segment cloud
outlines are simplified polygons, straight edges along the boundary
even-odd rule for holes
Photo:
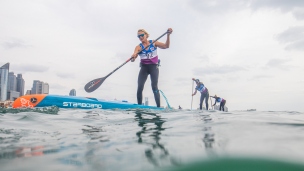
[[[188,3],[189,6],[200,12],[205,13],[210,13],[214,14],[225,13],[228,11],[237,10],[241,9],[247,6],[249,6],[249,3],[245,1],[240,0],[228,1],[230,0],[222,1],[223,0],[204,1],[190,0]]]
[[[224,65],[222,66],[211,66],[211,67],[209,66],[201,67],[193,69],[193,73],[196,75],[209,74],[225,74],[234,73],[242,71],[245,71],[246,69],[242,67],[238,66],[234,66]]]
[[[297,27],[292,27],[286,30],[278,35],[277,38],[280,42],[286,43],[291,42],[302,40],[304,37],[304,26],[295,26]]]
[[[284,12],[287,12],[295,9],[300,7],[304,7],[304,1],[300,0],[253,0],[250,2],[250,6],[252,9],[267,8],[271,8],[278,9]]]
[[[8,41],[6,41],[0,44],[6,49],[21,48],[23,48],[29,47],[29,45],[26,45],[24,41],[16,39],[12,39]]]
[[[53,89],[57,89],[62,90],[60,89],[65,89],[68,87],[64,86],[63,86],[59,84],[54,83],[56,84],[49,84],[50,88]]]
[[[288,45],[286,46],[286,50],[298,50],[303,51],[304,49],[304,40],[302,40]]]
[[[294,12],[293,14],[296,19],[300,20],[304,20],[304,7],[303,9],[299,9],[295,11]]]
[[[255,80],[266,79],[273,78],[273,76],[265,75],[257,75],[255,76],[254,76],[250,79],[248,80]]]
[[[174,85],[177,86],[182,86],[190,84],[192,84],[192,80],[191,79],[193,78],[187,77],[177,77],[179,78],[175,78],[174,81]]]
[[[222,81],[222,79],[220,78],[216,78],[212,77],[211,79],[210,77],[210,82],[213,83],[217,83]]]
[[[286,30],[283,32],[277,35],[276,38],[280,43],[287,44],[286,47],[287,50],[298,50],[303,51],[304,49],[304,26],[294,26],[296,27],[291,27]]]
[[[226,13],[230,11],[240,11],[246,9],[250,9],[254,11],[256,11],[260,9],[277,9],[283,12],[292,12],[296,19],[303,20],[304,18],[304,1],[300,0],[224,0],[226,1],[218,0],[209,0],[204,1],[190,0],[188,3],[189,6],[198,11],[207,14],[205,13],[212,14],[221,14]]]
[[[129,58],[130,58],[133,52],[131,50],[130,53],[116,53],[114,58],[111,58],[112,60],[117,61],[125,61]],[[138,58],[139,60],[139,55]]]
[[[209,57],[206,55],[201,55],[203,56],[199,56],[198,58],[200,61],[201,62],[208,63],[209,61]]]
[[[302,0],[252,0],[249,5],[252,10],[265,9],[265,8],[272,9],[277,9],[281,11],[282,12],[292,12],[295,18],[299,20],[303,20],[304,18],[304,1]]]
[[[61,78],[74,78],[75,77],[74,74],[68,73],[57,73],[56,75]]]
[[[291,61],[290,59],[272,59],[268,61],[266,65],[266,67],[274,68],[278,68],[284,70],[289,70],[289,68],[293,67],[289,65],[287,65],[285,64]]]
[[[49,70],[49,67],[44,66],[40,65],[27,64],[25,65],[14,65],[17,67],[13,67],[20,72],[26,73],[27,72],[36,72],[40,73],[41,72],[45,72]]]

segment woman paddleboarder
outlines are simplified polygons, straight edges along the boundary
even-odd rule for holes
[[[200,81],[199,79],[192,78],[193,81],[195,81],[197,86],[196,85],[195,91],[192,95],[192,96],[196,95],[196,94],[198,90],[201,94],[200,101],[200,110],[202,110],[203,102],[205,98],[206,110],[208,110],[208,104],[209,92],[206,86],[201,82]]]
[[[141,42],[140,44],[136,46],[134,52],[131,57],[132,57],[132,61],[133,63],[139,54],[140,58],[140,64],[141,68],[139,72],[138,79],[137,98],[138,104],[142,104],[143,95],[142,94],[143,88],[149,74],[150,76],[152,89],[153,91],[155,100],[157,107],[160,107],[160,96],[158,88],[158,83],[159,71],[158,67],[159,61],[157,52],[157,48],[164,49],[165,49],[169,48],[170,42],[170,34],[174,31],[170,27],[167,32],[167,39],[165,43],[160,42],[158,41],[148,40],[149,35],[148,32],[143,29],[139,29],[137,32],[137,36]]]
[[[214,102],[213,107],[217,102],[221,104],[220,105],[219,110],[222,111],[220,110],[224,111],[226,109],[224,109],[226,102],[226,100],[222,98],[217,96],[216,94],[215,96],[211,96],[209,97],[215,98],[215,104]]]

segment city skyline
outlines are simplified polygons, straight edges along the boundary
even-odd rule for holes
[[[10,63],[7,63],[0,67],[0,91],[1,96],[0,101],[11,100],[11,101],[23,95],[24,91],[24,86],[25,82],[20,73],[16,76],[15,73],[9,70],[10,68]]]
[[[4,101],[8,100],[12,101],[18,98],[19,97],[24,95],[25,87],[25,81],[21,73],[18,73],[16,76],[14,72],[9,70],[10,68],[10,64],[9,62],[4,64],[4,65],[0,67],[0,101]],[[31,89],[32,90],[26,90],[26,94],[49,94],[49,84],[45,82],[38,80],[33,80],[33,85]]]

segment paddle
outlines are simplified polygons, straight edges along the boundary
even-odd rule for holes
[[[193,94],[194,80],[192,83],[192,93]],[[192,105],[193,99],[193,95],[192,95],[191,106],[191,111],[192,109]]]
[[[212,109],[213,110],[212,102],[211,95],[210,98]]]
[[[91,81],[86,84],[84,88],[86,92],[90,93],[91,92],[95,91],[105,80],[105,79],[111,75],[116,71],[127,63],[132,59],[132,57],[130,58],[118,67],[115,69],[110,73],[104,77],[98,78]],[[155,40],[151,43],[153,44],[154,43],[162,37],[168,33],[168,31],[167,31]],[[144,47],[144,49],[143,49],[136,54],[143,52],[142,51],[151,45],[147,45],[149,46]]]

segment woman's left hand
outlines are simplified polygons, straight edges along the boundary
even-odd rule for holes
[[[173,31],[172,28],[168,28],[167,33],[168,34],[172,34]]]

